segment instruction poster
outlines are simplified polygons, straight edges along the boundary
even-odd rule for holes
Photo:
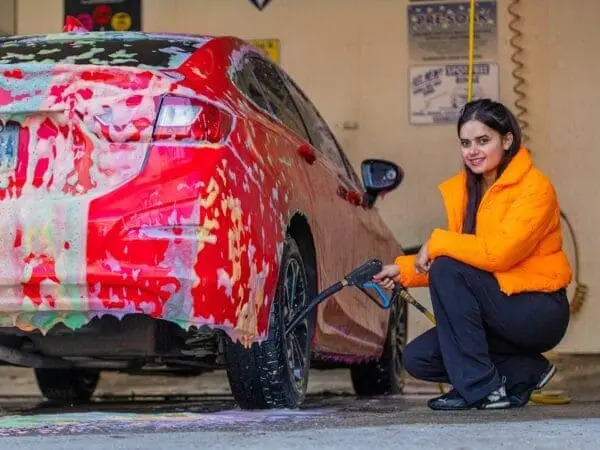
[[[469,26],[469,2],[421,2],[409,4],[407,8],[409,57],[411,64],[423,64],[462,60],[468,60]],[[495,0],[476,1],[475,26],[475,60],[496,60],[498,43],[497,34],[497,9]]]
[[[141,0],[64,0],[64,14],[65,18],[69,15],[75,17],[90,31],[141,31]]]
[[[260,49],[272,60],[276,63],[280,63],[280,43],[279,39],[251,39],[247,42]]]
[[[412,66],[409,70],[410,92],[410,124],[415,125],[456,124],[461,109],[466,102],[468,93],[468,65],[464,62],[454,64],[426,65]],[[484,98],[499,100],[499,73],[497,64],[480,62],[474,65],[473,74],[473,99]]]

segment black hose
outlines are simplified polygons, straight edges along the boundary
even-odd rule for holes
[[[341,282],[337,282],[323,291],[312,300],[291,322],[286,328],[285,333],[287,335],[305,318],[307,314],[313,310],[317,305],[332,295],[343,289],[347,285]]]

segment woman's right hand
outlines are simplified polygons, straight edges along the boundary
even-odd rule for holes
[[[380,272],[373,277],[373,281],[377,283],[382,288],[390,290],[394,288],[395,283],[398,278],[400,274],[400,268],[395,264],[391,264],[389,265],[385,265]]]

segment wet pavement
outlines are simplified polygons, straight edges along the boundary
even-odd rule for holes
[[[531,404],[521,409],[497,411],[434,412],[425,407],[428,396],[416,395],[362,399],[353,396],[346,371],[316,372],[309,387],[309,395],[303,407],[296,410],[243,411],[237,408],[229,394],[223,374],[213,373],[186,379],[167,377],[131,377],[111,373],[104,376],[93,403],[85,406],[58,408],[43,402],[28,372],[21,371],[17,374],[5,375],[0,384],[0,448],[37,448],[42,445],[44,449],[62,448],[109,449],[131,448],[194,449],[209,445],[213,448],[308,448],[339,449],[379,447],[384,448],[445,448],[564,448],[595,448],[600,434],[600,403],[579,401],[566,405],[545,405]],[[198,384],[202,386],[203,394],[199,394]]]
[[[251,431],[259,426],[262,431],[286,431],[331,428],[380,427],[413,424],[480,424],[492,422],[530,422],[563,419],[600,418],[600,409],[598,403],[586,403],[563,405],[539,405],[530,403],[526,408],[500,411],[465,411],[448,413],[431,411],[425,406],[426,396],[404,396],[363,399],[342,395],[311,395],[300,410],[286,410],[246,411],[238,409],[229,397],[212,395],[168,398],[152,397],[132,399],[115,397],[111,399],[97,400],[90,405],[67,408],[58,408],[43,404],[29,403],[25,400],[17,404],[15,399],[0,399],[3,409],[3,416],[0,420],[0,436],[20,435],[87,434],[109,434],[117,432],[192,431],[218,430],[223,431]]]

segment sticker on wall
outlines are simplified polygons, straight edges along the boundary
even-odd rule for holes
[[[410,93],[410,124],[415,125],[456,124],[461,109],[467,101],[468,64],[459,64],[421,65],[409,67]],[[474,65],[473,76],[473,99],[484,98],[499,100],[499,73],[497,64],[481,62]]]
[[[127,31],[131,29],[132,21],[131,17],[128,13],[124,12],[120,12],[113,15],[111,21],[111,25],[113,30],[120,31]]]
[[[468,60],[468,45],[469,13],[470,3],[466,1],[461,2],[445,1],[447,2],[409,4],[407,8],[409,57],[411,64],[424,64]],[[498,43],[497,34],[497,6],[495,0],[476,1],[475,27],[476,37],[475,60],[496,60]]]
[[[280,43],[279,39],[252,39],[247,42],[260,49],[273,61],[278,64],[280,63]]]
[[[71,16],[78,18],[83,26],[90,31],[141,31],[141,0],[64,0],[64,17]]]
[[[269,4],[271,0],[250,0],[250,2],[260,10],[262,10]]]
[[[101,4],[94,8],[93,15],[92,15],[94,23],[98,25],[98,26],[102,28],[107,26],[111,20],[112,13],[112,9],[109,5]]]
[[[88,30],[92,30],[94,26],[94,20],[92,15],[88,13],[81,13],[76,16],[76,17],[84,27]]]

